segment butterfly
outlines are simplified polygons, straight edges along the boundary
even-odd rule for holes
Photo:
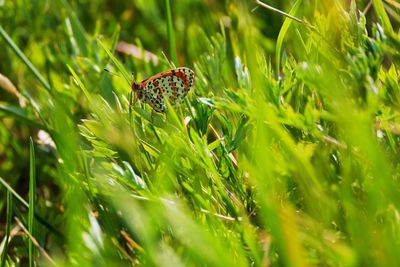
[[[183,102],[184,99],[194,84],[195,78],[193,70],[185,67],[179,67],[179,68],[168,70],[150,77],[140,82],[134,82],[131,87],[133,91],[141,101],[150,105],[156,112],[165,112],[167,108],[164,98],[166,98],[173,105]]]

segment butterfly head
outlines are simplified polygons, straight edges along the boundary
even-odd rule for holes
[[[140,98],[142,92],[142,88],[140,84],[141,83],[136,82],[133,82],[133,83],[131,87],[134,93],[135,92],[139,97]]]
[[[133,91],[139,91],[141,87],[139,83],[135,82],[134,81],[131,87]]]

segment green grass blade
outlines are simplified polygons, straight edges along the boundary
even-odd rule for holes
[[[32,138],[30,140],[30,168],[29,197],[29,204],[28,225],[28,229],[31,236],[34,236],[34,228],[35,202],[36,186],[36,182],[35,153],[34,146]],[[34,255],[35,253],[33,243],[31,239],[29,239],[29,266],[32,267],[34,266]]]
[[[8,191],[10,191],[24,206],[28,208],[29,206],[29,204],[14,190],[4,179],[0,177],[0,183],[2,183],[4,187],[6,187]]]
[[[286,17],[279,34],[277,39],[276,50],[276,73],[277,77],[279,77],[281,60],[281,54],[283,42],[289,28],[293,20],[292,18]],[[290,15],[294,16],[299,8],[302,1],[301,0],[297,0],[293,6],[290,12]]]
[[[69,18],[65,19],[70,26],[71,34],[75,40],[78,46],[80,54],[87,55],[88,51],[87,46],[89,42],[88,41],[87,34],[83,26],[77,16],[75,11],[74,10],[67,1],[63,0],[59,0],[60,2],[64,7],[69,17]]]
[[[65,236],[62,233],[36,213],[35,216],[36,219],[51,232],[53,233],[60,238],[60,239],[65,240]],[[2,178],[0,176],[0,183],[9,191],[27,208],[29,208],[29,204]]]
[[[117,68],[122,74],[124,78],[127,82],[130,85],[132,82],[130,76],[123,66],[115,57],[111,52],[104,44],[99,38],[98,41],[98,42],[100,45],[104,50],[110,58]]]
[[[49,92],[51,89],[50,85],[33,65],[30,61],[19,48],[13,41],[7,33],[2,27],[0,24],[0,34],[7,43],[17,55],[25,64],[28,68],[39,81]]]
[[[393,28],[390,21],[389,17],[386,12],[384,8],[383,2],[380,0],[372,0],[373,5],[375,10],[377,14],[379,19],[383,25],[384,29],[385,29],[391,33],[393,32]]]
[[[12,195],[11,191],[7,190],[7,212],[6,227],[5,244],[4,242],[3,252],[1,256],[1,267],[4,267],[5,265],[8,252],[8,244],[10,235],[12,220]]]
[[[168,38],[169,50],[170,56],[175,65],[176,64],[178,63],[177,61],[176,44],[175,33],[173,25],[173,21],[171,9],[171,5],[170,0],[165,0],[167,16],[167,32]]]
[[[90,101],[91,99],[90,95],[86,87],[82,81],[73,69],[68,65],[67,66],[67,67],[74,78],[78,84],[79,88],[81,88],[81,89],[88,100]]]
[[[4,113],[14,117],[14,118],[18,120],[26,123],[31,126],[35,128],[41,129],[45,131],[50,133],[52,131],[42,124],[39,123],[33,120],[27,116],[27,112],[26,110],[16,106],[13,106],[3,102],[0,102],[0,111],[4,112]]]
[[[112,87],[108,86],[100,86],[101,90],[101,93],[102,97],[110,103],[114,103],[114,101],[118,102],[119,101],[116,97]],[[118,23],[115,28],[111,38],[110,47],[111,51],[115,51],[116,48],[120,38],[121,27]],[[107,71],[102,71],[100,79],[100,83],[105,85],[105,84],[109,82],[110,78],[110,74],[108,69],[104,69]],[[108,66],[110,64],[111,60],[112,59],[105,59],[104,62],[104,66]]]

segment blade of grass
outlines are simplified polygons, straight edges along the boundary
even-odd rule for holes
[[[1,267],[4,267],[5,265],[8,252],[8,244],[10,235],[12,219],[12,194],[10,190],[7,190],[7,211],[6,228],[6,232],[5,241],[3,249],[3,251],[1,259]]]
[[[278,13],[286,17],[286,19],[290,19],[296,22],[297,22],[301,23],[322,38],[320,39],[323,40],[327,45],[333,49],[332,53],[333,52],[337,52],[337,50],[326,37],[322,35],[316,27],[305,20],[302,20],[292,15],[291,14],[295,14],[297,11],[298,6],[297,8],[296,6],[296,10],[293,10],[297,3],[295,3],[291,11],[290,11],[291,15],[282,11],[278,9],[272,7],[258,0],[256,0],[256,3],[261,6],[267,9]],[[276,62],[280,64],[280,60],[276,60],[278,61]],[[283,30],[282,29],[285,24],[282,25],[281,31]],[[289,24],[288,28],[291,25]],[[279,40],[278,38],[277,43]],[[301,2],[301,0],[298,1]]]
[[[19,217],[15,217],[15,220],[18,225],[22,230],[28,237],[32,242],[39,250],[48,261],[54,265],[57,266],[53,259],[52,259],[46,251],[42,248],[38,242],[29,232],[25,227],[23,223],[17,218]]]
[[[391,24],[390,20],[384,8],[383,2],[380,0],[372,0],[373,5],[378,17],[383,25],[384,29],[385,29],[391,33],[393,32],[393,28]]]
[[[385,0],[386,3],[393,6],[394,8],[399,9],[400,9],[400,3],[396,2],[394,1],[396,0]]]
[[[32,138],[30,138],[30,172],[29,193],[29,205],[28,224],[29,232],[31,236],[34,236],[33,231],[34,233],[34,224],[35,204],[36,184],[35,153],[34,146]],[[29,266],[32,267],[34,266],[34,257],[35,249],[33,245],[32,239],[29,239]]]
[[[293,16],[286,18],[283,24],[277,39],[276,50],[276,55],[275,53],[276,59],[276,73],[277,77],[279,77],[281,60],[281,54],[283,42],[287,32],[293,20]],[[297,0],[293,6],[290,12],[290,15],[295,15],[302,1],[301,0]]]
[[[115,51],[116,47],[117,47],[120,35],[121,29],[120,25],[118,24],[115,29],[114,31],[111,39],[112,41],[111,43],[112,51]]]
[[[399,12],[394,9],[388,4],[385,3],[384,6],[387,11],[387,12],[391,17],[392,18],[398,22],[400,22],[400,12]]]
[[[7,189],[9,191],[26,207],[28,208],[29,206],[29,204],[14,190],[4,179],[0,177],[0,181]]]
[[[114,51],[115,51],[116,48],[118,43],[121,28],[119,24],[115,27],[111,41],[111,50]],[[108,87],[102,88],[102,95],[109,101],[114,101],[113,97],[112,99],[113,91],[112,93],[112,88],[107,86]],[[101,76],[101,80],[104,80],[106,75],[107,76],[110,74],[105,72],[102,72]],[[111,61],[111,59],[110,59],[106,62],[106,66],[107,66],[109,61]],[[119,76],[118,74],[115,75]]]
[[[46,90],[51,91],[51,88],[49,84],[39,72],[33,65],[30,61],[19,48],[13,41],[7,33],[2,27],[0,24],[0,34],[7,43],[17,55],[25,64],[28,68],[39,81],[45,88]]]
[[[165,0],[167,16],[167,31],[169,48],[170,56],[172,60],[176,65],[177,63],[176,43],[174,28],[173,27],[173,22],[171,9],[171,5],[170,0]]]
[[[35,128],[44,130],[45,131],[49,133],[53,133],[53,131],[49,130],[46,126],[35,121],[27,117],[26,110],[19,107],[0,102],[0,111],[4,112],[5,113],[14,117],[20,121],[26,122],[29,125]]]
[[[280,10],[264,3],[258,0],[256,2],[256,3],[265,8],[275,12],[279,13],[279,14],[296,21],[304,24],[308,24],[306,22],[298,18]]]
[[[63,0],[59,0],[59,1],[64,7],[69,17],[66,19],[66,23],[69,24],[71,32],[71,36],[73,37],[77,44],[79,49],[80,54],[87,55],[88,53],[87,44],[89,43],[88,40],[86,32],[84,28],[78,18],[75,11],[74,10],[67,1]]]
[[[90,95],[86,87],[83,83],[82,81],[73,69],[67,64],[67,68],[69,69],[70,73],[71,73],[78,84],[79,88],[81,88],[81,89],[85,95],[89,102],[91,99]]]
[[[66,239],[64,235],[58,230],[53,226],[51,225],[46,221],[39,215],[36,213],[35,212],[35,217],[38,221],[40,223],[61,239],[64,240]],[[0,183],[4,185],[3,186],[7,188],[7,190],[11,192],[26,208],[29,208],[29,204],[9,185],[4,179],[0,177]]]
[[[114,56],[111,52],[103,43],[99,38],[98,41],[98,42],[102,48],[103,48],[110,58],[117,68],[122,74],[124,78],[127,82],[130,85],[132,81],[131,80],[130,76],[123,66]]]

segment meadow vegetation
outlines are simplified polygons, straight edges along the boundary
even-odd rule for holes
[[[394,0],[321,1],[317,0],[267,1],[279,11],[270,10],[256,1],[238,0],[134,0],[130,1],[86,0],[0,0],[0,266],[306,266],[400,266],[400,54],[400,4]],[[153,112],[150,106],[136,101],[130,87],[133,81],[140,81],[157,73],[180,66],[192,68],[196,75],[195,85],[181,106],[169,106],[167,114]],[[278,11],[289,13],[295,18],[284,16]]]

